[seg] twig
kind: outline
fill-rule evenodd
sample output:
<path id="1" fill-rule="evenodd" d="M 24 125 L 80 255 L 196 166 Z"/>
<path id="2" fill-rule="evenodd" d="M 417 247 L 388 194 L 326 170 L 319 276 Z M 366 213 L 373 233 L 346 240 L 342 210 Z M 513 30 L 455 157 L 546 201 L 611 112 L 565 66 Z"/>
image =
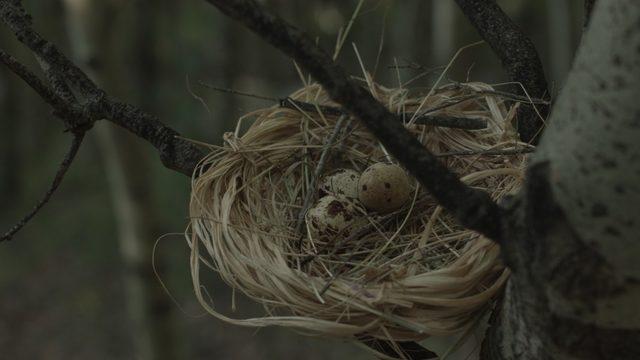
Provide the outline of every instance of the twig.
<path id="1" fill-rule="evenodd" d="M 29 213 L 20 220 L 0 238 L 0 242 L 12 240 L 13 236 L 25 226 L 41 209 L 50 199 L 59 186 L 73 161 L 81 145 L 84 138 L 84 132 L 75 133 L 70 147 L 58 169 L 51 185 L 43 197 Z"/>
<path id="2" fill-rule="evenodd" d="M 532 97 L 541 98 L 547 98 L 549 94 L 545 75 L 541 60 L 533 43 L 513 21 L 502 10 L 495 0 L 456 0 L 459 7 L 481 36 L 491 47 L 502 63 L 512 81 L 521 84 Z M 544 124 L 534 109 L 527 107 L 520 107 L 518 111 L 518 130 L 521 140 L 528 143 L 535 143 Z M 543 106 L 539 109 L 544 119 L 548 113 L 548 106 Z M 524 95 L 520 87 L 514 88 L 519 94 Z"/>
<path id="3" fill-rule="evenodd" d="M 296 110 L 301 110 L 312 113 L 320 110 L 324 115 L 335 116 L 348 115 L 348 111 L 338 107 L 311 103 L 292 99 L 288 97 L 283 99 L 278 99 L 244 92 L 215 86 L 201 82 L 199 84 L 211 89 L 218 91 L 270 101 L 274 101 L 278 103 L 280 107 Z M 482 119 L 429 115 L 430 110 L 427 110 L 425 114 L 416 116 L 415 124 L 452 128 L 472 130 L 484 129 L 488 126 L 486 120 Z M 402 117 L 413 118 L 414 113 L 408 112 L 399 115 Z"/>
<path id="4" fill-rule="evenodd" d="M 496 156 L 500 156 L 517 155 L 531 153 L 535 151 L 535 147 L 524 147 L 526 148 L 521 148 L 501 150 L 496 150 L 474 151 L 458 151 L 435 154 L 439 157 L 456 156 L 472 156 L 477 155 Z"/>
<path id="5" fill-rule="evenodd" d="M 494 95 L 505 99 L 519 102 L 525 105 L 539 104 L 540 105 L 550 105 L 550 101 L 545 99 L 532 97 L 523 96 L 518 94 L 504 91 L 496 90 L 486 90 L 488 89 L 478 90 L 472 89 L 468 84 L 456 82 L 442 86 L 440 89 L 464 89 L 462 88 L 470 89 L 473 93 L 469 95 Z"/>
<path id="6" fill-rule="evenodd" d="M 54 114 L 68 124 L 76 125 L 91 124 L 94 120 L 107 119 L 151 143 L 158 150 L 162 163 L 168 168 L 190 176 L 199 162 L 205 155 L 198 147 L 183 138 L 174 130 L 160 122 L 157 117 L 144 112 L 136 107 L 109 96 L 101 89 L 76 65 L 70 60 L 54 45 L 43 37 L 33 29 L 31 17 L 24 8 L 19 0 L 0 0 L 0 18 L 11 30 L 17 39 L 28 47 L 40 61 L 46 62 L 51 73 L 68 85 L 79 98 L 77 104 L 61 98 L 55 93 L 55 89 L 47 91 L 41 85 L 42 81 L 36 81 L 37 77 L 29 76 L 25 67 L 10 57 L 2 56 L 3 62 L 22 77 L 24 81 L 36 90 L 40 96 L 54 108 Z"/>
<path id="7" fill-rule="evenodd" d="M 466 118 L 447 116 L 440 116 L 424 114 L 416 116 L 416 124 L 453 128 L 472 130 L 483 129 L 487 128 L 487 122 L 483 119 Z M 280 101 L 280 106 L 293 109 L 300 109 L 311 112 L 316 110 L 317 105 L 322 113 L 326 115 L 337 116 L 348 113 L 347 111 L 337 107 L 307 103 L 287 98 Z M 407 113 L 400 114 L 401 117 L 412 118 L 414 113 L 409 112 Z"/>
<path id="8" fill-rule="evenodd" d="M 343 115 L 338 118 L 332 133 L 326 142 L 324 146 L 319 160 L 313 175 L 306 195 L 304 199 L 303 205 L 298 215 L 294 232 L 296 234 L 300 234 L 301 236 L 298 242 L 298 247 L 302 247 L 302 240 L 303 228 L 306 212 L 308 211 L 315 196 L 315 191 L 319 177 L 321 176 L 330 153 L 331 148 L 333 147 L 340 134 L 345 122 L 349 117 L 347 115 Z"/>
<path id="9" fill-rule="evenodd" d="M 407 60 L 408 59 L 402 59 L 407 63 L 403 65 L 390 65 L 386 67 L 389 69 L 407 69 L 425 72 L 426 73 L 435 73 L 435 72 L 443 70 L 446 66 L 447 65 L 444 65 L 433 67 L 428 68 L 415 62 Z"/>
<path id="10" fill-rule="evenodd" d="M 473 118 L 468 118 L 447 116 L 425 115 L 419 115 L 415 117 L 415 124 L 427 125 L 441 127 L 455 128 L 459 129 L 476 130 L 487 128 L 487 122 L 485 119 Z M 408 113 L 407 115 L 408 119 L 412 114 Z"/>
<path id="11" fill-rule="evenodd" d="M 287 97 L 279 100 L 279 106 L 295 110 L 302 110 L 306 112 L 314 113 L 319 109 L 324 115 L 335 116 L 348 115 L 348 112 L 340 108 L 331 106 L 310 103 L 297 100 Z"/>
<path id="12" fill-rule="evenodd" d="M 277 16 L 268 13 L 261 4 L 251 0 L 206 0 L 228 16 L 240 22 L 259 36 L 292 58 L 315 78 L 324 88 L 332 99 L 365 124 L 387 150 L 425 186 L 444 208 L 448 210 L 463 225 L 470 229 L 477 231 L 498 242 L 502 241 L 502 211 L 486 192 L 468 186 L 461 182 L 457 175 L 449 170 L 414 137 L 404 126 L 397 115 L 391 113 L 366 90 L 350 79 L 342 68 L 335 63 L 329 55 L 318 47 L 313 40 L 300 30 L 290 25 Z"/>
<path id="13" fill-rule="evenodd" d="M 9 70 L 10 70 L 22 79 L 26 83 L 44 100 L 52 106 L 56 107 L 63 104 L 63 100 L 56 95 L 53 90 L 48 87 L 42 80 L 25 66 L 3 50 L 0 48 L 0 61 L 6 65 Z"/>
<path id="14" fill-rule="evenodd" d="M 262 100 L 276 102 L 280 102 L 281 100 L 276 98 L 244 92 L 229 88 L 225 88 L 216 86 L 202 81 L 198 81 L 198 84 L 204 87 L 214 90 L 227 93 L 248 97 L 254 98 Z"/>

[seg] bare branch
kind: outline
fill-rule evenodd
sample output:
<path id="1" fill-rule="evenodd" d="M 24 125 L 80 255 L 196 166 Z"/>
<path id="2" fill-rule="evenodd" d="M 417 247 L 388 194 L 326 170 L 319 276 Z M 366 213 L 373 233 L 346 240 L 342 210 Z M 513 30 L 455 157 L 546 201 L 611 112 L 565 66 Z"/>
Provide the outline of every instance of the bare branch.
<path id="1" fill-rule="evenodd" d="M 498 156 L 521 155 L 531 153 L 535 151 L 535 147 L 528 147 L 524 148 L 502 149 L 491 150 L 477 151 L 455 151 L 437 154 L 435 155 L 439 157 L 456 156 Z"/>
<path id="2" fill-rule="evenodd" d="M 178 132 L 162 123 L 156 116 L 145 112 L 133 105 L 122 102 L 115 98 L 107 96 L 99 104 L 94 111 L 102 117 L 122 127 L 152 144 L 158 151 L 162 162 L 165 167 L 182 173 L 188 176 L 192 176 L 194 170 L 199 161 L 205 156 L 204 152 L 194 145 L 193 143 L 181 138 Z"/>
<path id="3" fill-rule="evenodd" d="M 533 43 L 522 31 L 504 12 L 494 0 L 456 0 L 457 4 L 485 41 L 490 45 L 494 52 L 501 61 L 511 80 L 521 84 L 531 97 L 545 99 L 549 97 L 547 82 L 541 60 Z M 536 143 L 544 125 L 543 121 L 531 107 L 520 107 L 518 111 L 518 129 L 521 140 L 525 142 Z M 546 118 L 549 110 L 548 106 L 539 106 L 541 117 Z M 520 87 L 514 88 L 515 92 L 525 95 Z"/>
<path id="4" fill-rule="evenodd" d="M 63 102 L 42 80 L 25 66 L 3 50 L 0 48 L 0 61 L 4 64 L 14 73 L 18 76 L 34 90 L 35 90 L 38 95 L 49 104 L 54 107 L 60 106 Z"/>
<path id="5" fill-rule="evenodd" d="M 60 74 L 83 94 L 99 97 L 101 91 L 91 79 L 71 61 L 55 46 L 44 38 L 32 28 L 32 20 L 30 15 L 26 11 L 19 0 L 0 0 L 0 17 L 4 22 L 12 31 L 18 40 L 29 48 L 35 54 L 50 65 L 52 70 Z"/>
<path id="6" fill-rule="evenodd" d="M 307 112 L 314 113 L 319 110 L 325 115 L 336 116 L 347 115 L 348 111 L 339 107 L 324 105 L 296 100 L 288 97 L 280 99 L 243 92 L 232 89 L 217 87 L 200 81 L 199 84 L 210 89 L 227 93 L 255 98 L 262 100 L 276 102 L 282 107 L 294 110 L 302 110 Z M 415 124 L 443 127 L 472 130 L 485 129 L 488 123 L 483 119 L 430 115 L 433 111 L 428 109 L 417 115 L 411 112 L 402 113 L 398 115 L 406 119 L 415 118 Z"/>
<path id="7" fill-rule="evenodd" d="M 487 129 L 487 121 L 483 119 L 473 118 L 467 118 L 448 116 L 423 114 L 417 115 L 411 112 L 399 114 L 399 116 L 408 119 L 415 117 L 415 124 L 452 128 L 472 130 Z M 286 98 L 280 101 L 280 106 L 295 109 L 300 109 L 311 112 L 317 112 L 316 106 L 325 114 L 336 116 L 348 113 L 348 111 L 337 107 L 322 105 L 318 105 Z M 429 112 L 428 108 L 425 112 Z"/>
<path id="8" fill-rule="evenodd" d="M 361 120 L 395 158 L 403 165 L 432 193 L 439 203 L 452 213 L 464 226 L 477 231 L 497 241 L 501 241 L 501 210 L 487 193 L 474 189 L 463 184 L 455 174 L 450 171 L 413 136 L 405 128 L 397 116 L 391 113 L 366 90 L 353 82 L 341 67 L 335 64 L 328 54 L 315 45 L 314 41 L 301 31 L 293 27 L 274 15 L 267 13 L 261 5 L 251 0 L 206 0 L 228 16 L 239 21 L 268 42 L 294 59 L 309 72 L 325 89 L 332 99 Z"/>
<path id="9" fill-rule="evenodd" d="M 151 143 L 158 151 L 163 164 L 168 168 L 191 176 L 198 162 L 204 157 L 204 153 L 192 143 L 182 139 L 176 131 L 160 122 L 157 117 L 146 113 L 132 105 L 124 103 L 113 97 L 106 95 L 86 74 L 51 43 L 39 35 L 32 27 L 31 17 L 26 11 L 19 0 L 0 0 L 0 18 L 13 32 L 17 39 L 28 47 L 36 56 L 40 62 L 48 65 L 47 72 L 51 72 L 55 79 L 54 86 L 69 86 L 79 99 L 73 104 L 69 98 L 63 99 L 56 90 L 43 85 L 41 81 L 23 66 L 5 53 L 0 59 L 19 75 L 43 97 L 55 110 L 55 115 L 62 119 L 68 127 L 89 126 L 96 120 L 106 119 L 120 126 Z"/>
<path id="10" fill-rule="evenodd" d="M 35 207 L 0 238 L 0 242 L 4 241 L 8 241 L 12 239 L 14 235 L 24 227 L 42 208 L 50 199 L 59 186 L 73 161 L 81 145 L 84 138 L 84 132 L 75 133 L 69 149 L 59 167 L 50 187 L 46 192 L 41 200 L 37 203 Z"/>

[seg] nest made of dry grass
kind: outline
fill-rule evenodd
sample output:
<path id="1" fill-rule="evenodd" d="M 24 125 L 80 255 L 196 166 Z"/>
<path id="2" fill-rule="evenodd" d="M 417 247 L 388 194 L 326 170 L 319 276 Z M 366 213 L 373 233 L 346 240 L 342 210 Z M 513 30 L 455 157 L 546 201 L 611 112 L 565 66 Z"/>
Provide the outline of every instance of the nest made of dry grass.
<path id="1" fill-rule="evenodd" d="M 308 334 L 345 338 L 357 338 L 365 335 L 392 340 L 420 340 L 432 335 L 448 335 L 465 330 L 476 320 L 507 279 L 509 272 L 500 262 L 498 246 L 474 232 L 463 228 L 435 202 L 427 190 L 415 183 L 412 201 L 390 215 L 367 214 L 368 225 L 363 234 L 347 239 L 314 239 L 309 231 L 300 236 L 294 229 L 306 194 L 319 191 L 309 187 L 324 145 L 334 129 L 338 116 L 321 112 L 275 106 L 253 112 L 241 118 L 235 133 L 226 133 L 223 147 L 211 146 L 212 152 L 201 164 L 194 178 L 190 209 L 191 223 L 187 238 L 192 251 L 191 266 L 194 288 L 199 301 L 214 316 L 237 325 L 260 327 L 274 325 L 289 327 Z M 435 114 L 486 119 L 488 128 L 473 131 L 413 124 L 410 118 L 403 119 L 407 128 L 434 154 L 440 154 L 443 162 L 469 185 L 486 191 L 497 199 L 517 189 L 522 181 L 525 156 L 520 153 L 499 156 L 482 154 L 487 151 L 522 148 L 512 124 L 518 102 L 508 102 L 488 84 L 466 83 L 441 87 L 427 95 L 413 95 L 409 90 L 369 84 L 372 94 L 398 114 L 437 109 Z M 325 167 L 325 173 L 337 168 L 351 168 L 361 171 L 373 162 L 390 159 L 378 142 L 359 120 L 352 118 L 339 138 Z M 259 318 L 233 319 L 217 310 L 199 277 L 203 266 L 215 271 L 233 288 L 264 306 L 265 315 Z M 319 85 L 309 85 L 295 92 L 289 98 L 321 105 L 335 106 Z"/>

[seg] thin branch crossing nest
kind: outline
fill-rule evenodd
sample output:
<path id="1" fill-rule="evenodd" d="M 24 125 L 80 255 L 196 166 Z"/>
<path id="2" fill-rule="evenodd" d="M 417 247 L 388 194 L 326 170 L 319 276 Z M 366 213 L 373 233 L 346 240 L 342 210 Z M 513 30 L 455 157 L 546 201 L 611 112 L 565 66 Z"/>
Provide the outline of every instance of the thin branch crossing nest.
<path id="1" fill-rule="evenodd" d="M 376 211 L 365 208 L 356 195 L 334 194 L 326 179 L 337 172 L 361 174 L 372 164 L 390 164 L 395 162 L 360 122 L 345 115 L 318 85 L 310 85 L 292 94 L 283 104 L 250 113 L 241 118 L 234 133 L 226 133 L 223 147 L 211 146 L 212 152 L 201 164 L 194 178 L 190 209 L 191 223 L 187 238 L 192 250 L 191 267 L 195 291 L 200 302 L 213 316 L 237 325 L 260 327 L 273 325 L 291 327 L 306 334 L 355 339 L 366 336 L 395 341 L 421 340 L 432 335 L 448 335 L 467 330 L 490 305 L 491 300 L 508 278 L 509 272 L 500 262 L 498 245 L 457 224 L 413 178 L 409 176 L 408 200 L 395 209 Z M 518 141 L 513 125 L 517 106 L 526 106 L 482 83 L 451 84 L 440 88 L 427 95 L 413 95 L 405 88 L 387 88 L 370 83 L 371 92 L 392 111 L 399 114 L 408 129 L 467 184 L 488 191 L 496 200 L 516 190 L 522 182 L 525 154 L 531 147 Z M 237 320 L 217 311 L 199 278 L 204 266 L 214 270 L 232 287 L 264 306 L 265 317 Z M 332 214 L 349 211 L 340 215 L 347 226 L 337 226 L 335 218 L 323 219 L 321 205 L 328 195 L 340 201 Z M 481 123 L 483 129 L 471 130 L 456 128 L 456 121 Z M 440 121 L 439 126 L 429 125 L 424 114 L 428 113 Z M 313 225 L 317 214 L 326 226 Z"/>

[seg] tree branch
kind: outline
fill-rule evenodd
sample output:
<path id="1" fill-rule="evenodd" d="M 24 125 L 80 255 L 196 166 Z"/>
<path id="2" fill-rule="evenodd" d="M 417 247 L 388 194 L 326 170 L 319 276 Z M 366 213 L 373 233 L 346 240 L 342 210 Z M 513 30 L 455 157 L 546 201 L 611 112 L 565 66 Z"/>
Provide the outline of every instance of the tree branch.
<path id="1" fill-rule="evenodd" d="M 315 45 L 314 41 L 301 31 L 273 15 L 266 12 L 261 5 L 251 0 L 206 0 L 228 16 L 237 20 L 271 44 L 294 59 L 309 72 L 325 88 L 331 98 L 361 120 L 395 158 L 403 165 L 431 192 L 441 205 L 451 212 L 464 226 L 477 231 L 498 242 L 502 239 L 501 234 L 501 210 L 487 193 L 469 187 L 462 183 L 454 173 L 450 171 L 413 136 L 406 130 L 397 116 L 392 114 L 367 91 L 353 82 L 341 67 L 335 64 L 330 56 Z"/>
<path id="2" fill-rule="evenodd" d="M 50 187 L 44 195 L 42 199 L 37 203 L 35 207 L 0 238 L 0 242 L 11 240 L 15 234 L 23 228 L 41 209 L 50 199 L 59 186 L 73 161 L 81 145 L 84 138 L 84 131 L 75 133 L 70 147 L 58 169 Z"/>
<path id="3" fill-rule="evenodd" d="M 417 114 L 410 112 L 406 112 L 398 115 L 408 119 L 415 117 L 415 124 L 442 127 L 472 130 L 486 129 L 488 125 L 486 119 L 472 118 L 467 118 L 441 115 Z M 348 111 L 338 107 L 324 105 L 320 105 L 286 98 L 279 101 L 280 106 L 296 110 L 299 108 L 306 111 L 315 113 L 319 108 L 322 113 L 335 116 L 339 116 L 344 114 L 348 114 Z"/>
<path id="4" fill-rule="evenodd" d="M 459 7 L 481 36 L 491 47 L 501 61 L 511 80 L 522 85 L 530 97 L 545 99 L 549 97 L 547 82 L 542 64 L 534 44 L 522 31 L 504 12 L 494 0 L 455 0 Z M 519 107 L 518 112 L 518 129 L 521 140 L 525 142 L 536 143 L 545 124 L 532 107 Z M 549 109 L 548 105 L 539 106 L 539 113 L 546 119 Z M 525 94 L 519 86 L 514 90 L 520 94 Z"/>
<path id="5" fill-rule="evenodd" d="M 59 97 L 36 75 L 25 66 L 3 50 L 4 49 L 0 49 L 0 61 L 7 66 L 7 68 L 18 76 L 26 83 L 44 100 L 53 107 L 59 107 L 65 102 Z"/>
<path id="6" fill-rule="evenodd" d="M 160 122 L 157 117 L 146 113 L 132 105 L 124 103 L 113 97 L 106 95 L 86 74 L 51 43 L 39 35 L 32 27 L 31 17 L 26 11 L 19 0 L 0 0 L 0 18 L 12 31 L 18 40 L 27 46 L 39 60 L 46 63 L 53 74 L 71 87 L 79 99 L 77 103 L 70 103 L 68 99 L 63 99 L 47 86 L 43 86 L 42 82 L 22 65 L 3 52 L 0 58 L 11 70 L 15 72 L 55 109 L 55 114 L 61 119 L 89 126 L 95 121 L 103 118 L 120 126 L 151 143 L 158 150 L 162 163 L 168 168 L 191 176 L 198 162 L 204 157 L 204 153 L 192 143 L 180 138 L 176 131 Z"/>

